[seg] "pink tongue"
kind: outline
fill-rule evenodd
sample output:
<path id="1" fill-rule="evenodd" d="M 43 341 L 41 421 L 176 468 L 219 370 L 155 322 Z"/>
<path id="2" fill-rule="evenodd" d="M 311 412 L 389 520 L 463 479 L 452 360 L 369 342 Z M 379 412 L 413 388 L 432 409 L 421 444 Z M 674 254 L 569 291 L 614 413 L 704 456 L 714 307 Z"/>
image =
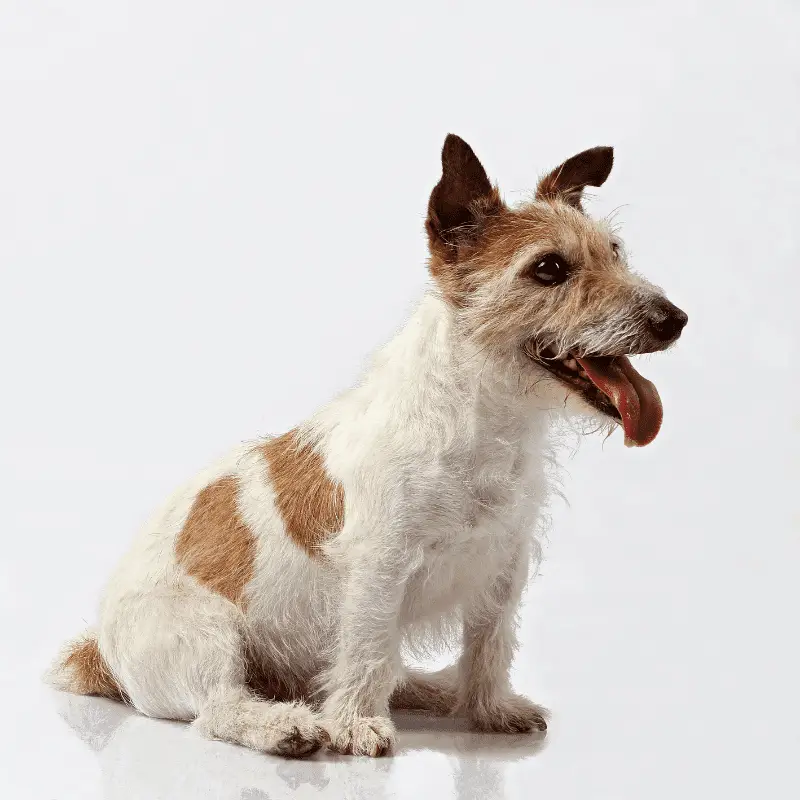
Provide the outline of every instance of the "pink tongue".
<path id="1" fill-rule="evenodd" d="M 609 397 L 620 414 L 626 438 L 626 444 L 631 443 L 640 446 L 648 445 L 658 434 L 662 422 L 663 412 L 660 397 L 654 384 L 639 374 L 626 356 L 612 357 L 586 357 L 577 359 L 593 383 L 605 394 Z"/>

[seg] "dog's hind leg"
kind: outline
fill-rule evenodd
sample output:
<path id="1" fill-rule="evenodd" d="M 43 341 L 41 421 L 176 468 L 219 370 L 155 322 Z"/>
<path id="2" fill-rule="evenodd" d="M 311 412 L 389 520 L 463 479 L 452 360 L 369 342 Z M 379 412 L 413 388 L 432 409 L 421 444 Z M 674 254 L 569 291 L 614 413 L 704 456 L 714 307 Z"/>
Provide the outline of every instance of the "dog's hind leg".
<path id="1" fill-rule="evenodd" d="M 247 688 L 247 648 L 244 617 L 236 605 L 196 585 L 120 598 L 101 628 L 98 642 L 100 650 L 121 689 L 134 707 L 151 717 L 191 721 L 203 736 L 240 744 L 259 751 L 286 756 L 303 756 L 318 749 L 328 738 L 313 709 L 303 703 L 261 699 Z"/>
<path id="2" fill-rule="evenodd" d="M 459 703 L 458 678 L 457 670 L 451 666 L 436 672 L 428 673 L 408 669 L 392 694 L 390 700 L 390 709 L 400 711 L 416 711 L 438 716 L 448 716 L 455 711 Z"/>
<path id="3" fill-rule="evenodd" d="M 193 725 L 205 736 L 231 742 L 264 752 L 290 757 L 301 757 L 317 751 L 329 738 L 320 724 L 316 715 L 310 707 L 300 702 L 279 702 L 259 699 L 242 687 L 220 692 L 208 698 Z"/>
<path id="4" fill-rule="evenodd" d="M 300 702 L 281 702 L 259 699 L 242 686 L 220 691 L 208 697 L 193 725 L 206 737 L 231 742 L 264 752 L 290 757 L 301 757 L 317 751 L 328 738 L 312 708 Z"/>

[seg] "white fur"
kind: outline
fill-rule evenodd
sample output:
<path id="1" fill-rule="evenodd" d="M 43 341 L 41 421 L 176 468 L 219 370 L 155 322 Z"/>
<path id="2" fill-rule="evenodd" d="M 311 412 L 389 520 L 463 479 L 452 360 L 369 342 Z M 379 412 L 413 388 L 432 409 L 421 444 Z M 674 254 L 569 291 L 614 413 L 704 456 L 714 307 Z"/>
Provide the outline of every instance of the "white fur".
<path id="1" fill-rule="evenodd" d="M 459 329 L 453 310 L 431 289 L 402 331 L 378 354 L 361 384 L 340 396 L 301 427 L 301 436 L 322 453 L 328 472 L 345 490 L 345 525 L 329 540 L 322 558 L 312 558 L 289 538 L 276 508 L 263 457 L 252 445 L 244 445 L 175 494 L 143 531 L 109 583 L 100 612 L 98 643 L 106 662 L 135 707 L 149 716 L 193 720 L 204 734 L 272 752 L 301 756 L 323 742 L 323 724 L 336 750 L 376 755 L 392 747 L 393 727 L 388 717 L 390 694 L 403 681 L 425 683 L 425 677 L 407 674 L 400 659 L 403 646 L 434 647 L 454 631 L 461 631 L 465 650 L 449 684 L 460 708 L 479 728 L 523 731 L 543 726 L 543 710 L 510 692 L 509 670 L 515 646 L 515 617 L 521 593 L 540 548 L 536 538 L 548 492 L 550 411 L 561 409 L 566 392 L 543 372 L 522 392 L 516 364 L 482 353 Z M 246 588 L 245 612 L 200 585 L 175 562 L 174 542 L 200 489 L 225 474 L 238 477 L 240 514 L 258 541 L 255 575 Z M 256 660 L 309 700 L 310 705 L 259 701 L 244 690 L 247 657 Z M 427 688 L 439 692 L 433 678 Z"/>

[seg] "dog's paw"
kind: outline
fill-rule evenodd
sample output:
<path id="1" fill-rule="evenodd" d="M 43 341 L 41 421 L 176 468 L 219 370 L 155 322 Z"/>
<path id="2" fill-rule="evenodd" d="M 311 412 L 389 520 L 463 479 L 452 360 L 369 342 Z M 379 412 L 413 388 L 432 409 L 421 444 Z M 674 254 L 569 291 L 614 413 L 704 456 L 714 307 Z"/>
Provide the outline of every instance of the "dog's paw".
<path id="1" fill-rule="evenodd" d="M 344 724 L 334 724 L 327 727 L 330 737 L 329 748 L 337 753 L 377 757 L 386 755 L 393 749 L 395 742 L 395 727 L 388 717 L 357 717 Z"/>
<path id="2" fill-rule="evenodd" d="M 547 728 L 547 720 L 549 713 L 546 709 L 534 703 L 520 695 L 509 695 L 480 706 L 469 708 L 467 712 L 468 719 L 475 730 L 486 732 L 496 732 L 514 734 L 538 732 L 545 732 Z"/>
<path id="3" fill-rule="evenodd" d="M 274 744 L 272 752 L 288 758 L 300 758 L 314 753 L 328 741 L 328 734 L 322 726 L 314 724 L 310 726 L 293 725 L 289 728 L 283 731 Z"/>
<path id="4" fill-rule="evenodd" d="M 255 750 L 285 757 L 298 758 L 309 755 L 322 747 L 328 740 L 328 734 L 316 713 L 305 704 L 288 702 L 271 703 L 253 699 L 234 698 L 234 703 L 214 705 L 210 704 L 193 723 L 194 727 L 206 737 L 244 745 Z"/>

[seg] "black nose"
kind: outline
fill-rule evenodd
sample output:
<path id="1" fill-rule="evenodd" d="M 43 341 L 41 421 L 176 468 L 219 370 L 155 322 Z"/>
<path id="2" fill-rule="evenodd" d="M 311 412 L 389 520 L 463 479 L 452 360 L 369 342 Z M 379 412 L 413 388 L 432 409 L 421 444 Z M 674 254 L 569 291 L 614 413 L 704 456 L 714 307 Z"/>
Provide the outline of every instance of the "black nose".
<path id="1" fill-rule="evenodd" d="M 688 321 L 688 315 L 673 304 L 666 300 L 661 300 L 650 312 L 648 323 L 652 335 L 661 342 L 669 342 L 677 339 Z"/>

